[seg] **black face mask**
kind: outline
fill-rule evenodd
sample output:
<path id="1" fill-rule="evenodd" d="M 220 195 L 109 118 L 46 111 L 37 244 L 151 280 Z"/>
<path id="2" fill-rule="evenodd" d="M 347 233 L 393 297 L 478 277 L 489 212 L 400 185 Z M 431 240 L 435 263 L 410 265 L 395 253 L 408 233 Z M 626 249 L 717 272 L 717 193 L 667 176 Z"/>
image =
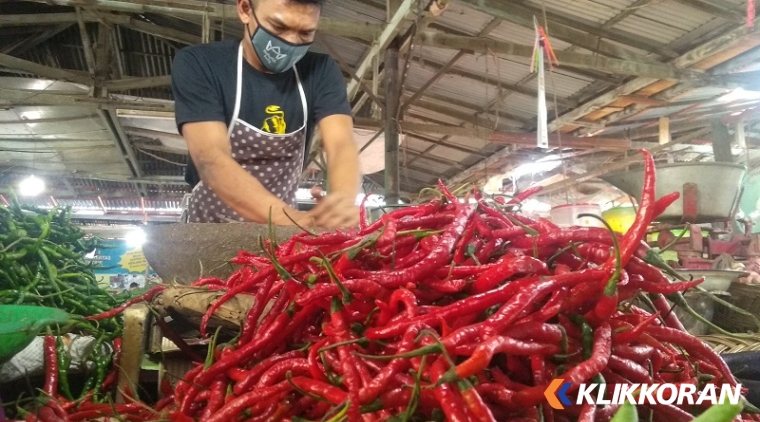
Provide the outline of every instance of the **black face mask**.
<path id="1" fill-rule="evenodd" d="M 250 30 L 246 24 L 246 26 L 253 48 L 264 68 L 273 73 L 281 73 L 286 71 L 293 67 L 308 51 L 312 43 L 298 44 L 291 43 L 272 33 L 261 25 L 256 15 L 251 1 L 249 0 L 253 19 L 257 22 L 257 27 L 251 35 Z"/>

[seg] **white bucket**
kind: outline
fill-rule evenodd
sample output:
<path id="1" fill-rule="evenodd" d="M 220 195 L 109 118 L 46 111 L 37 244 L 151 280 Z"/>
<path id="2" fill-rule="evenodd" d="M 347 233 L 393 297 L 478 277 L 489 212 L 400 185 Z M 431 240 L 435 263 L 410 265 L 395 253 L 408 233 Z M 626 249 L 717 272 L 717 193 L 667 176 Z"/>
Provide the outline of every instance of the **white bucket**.
<path id="1" fill-rule="evenodd" d="M 568 204 L 554 207 L 551 211 L 551 220 L 557 225 L 561 227 L 571 227 L 575 226 L 584 227 L 604 227 L 603 223 L 596 219 L 589 217 L 578 218 L 579 214 L 591 214 L 601 217 L 601 206 L 594 204 Z"/>

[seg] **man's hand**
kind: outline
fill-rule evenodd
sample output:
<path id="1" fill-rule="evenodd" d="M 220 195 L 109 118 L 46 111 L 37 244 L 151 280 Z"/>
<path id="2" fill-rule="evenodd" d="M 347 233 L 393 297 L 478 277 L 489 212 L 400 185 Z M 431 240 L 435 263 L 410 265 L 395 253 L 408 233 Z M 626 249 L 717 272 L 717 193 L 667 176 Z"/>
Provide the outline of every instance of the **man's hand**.
<path id="1" fill-rule="evenodd" d="M 359 208 L 355 205 L 356 197 L 351 197 L 341 192 L 335 192 L 323 197 L 319 199 L 317 204 L 309 213 L 317 226 L 328 229 L 339 229 L 346 228 L 358 225 L 359 221 Z"/>

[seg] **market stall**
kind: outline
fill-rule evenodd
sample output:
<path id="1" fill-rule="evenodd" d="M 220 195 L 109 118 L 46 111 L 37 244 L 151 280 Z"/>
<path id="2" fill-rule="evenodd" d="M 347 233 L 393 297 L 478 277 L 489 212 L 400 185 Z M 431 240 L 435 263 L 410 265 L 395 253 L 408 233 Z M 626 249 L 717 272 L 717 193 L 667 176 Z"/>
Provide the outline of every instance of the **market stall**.
<path id="1" fill-rule="evenodd" d="M 601 227 L 559 226 L 546 219 L 528 217 L 519 211 L 520 204 L 541 189 L 528 190 L 509 200 L 494 200 L 471 188 L 453 193 L 441 184 L 432 200 L 394 210 L 373 221 L 364 216 L 359 230 L 315 233 L 298 228 L 260 227 L 227 224 L 237 231 L 258 230 L 258 248 L 235 247 L 226 273 L 174 283 L 159 271 L 165 282 L 133 297 L 101 306 L 86 265 L 67 272 L 84 258 L 54 244 L 62 238 L 78 245 L 81 234 L 67 225 L 65 212 L 25 214 L 20 208 L 5 209 L 6 223 L 26 232 L 4 246 L 20 266 L 39 266 L 37 291 L 53 280 L 49 295 L 15 293 L 14 300 L 49 300 L 49 306 L 71 305 L 68 325 L 50 320 L 50 334 L 43 338 L 45 383 L 35 411 L 17 397 L 17 411 L 27 415 L 51 413 L 70 421 L 117 417 L 133 420 L 185 420 L 226 421 L 248 416 L 270 421 L 292 418 L 350 420 L 376 419 L 474 420 L 631 420 L 628 411 L 658 420 L 665 416 L 686 420 L 705 411 L 700 420 L 728 421 L 741 412 L 748 421 L 754 419 L 756 353 L 722 356 L 718 354 L 756 349 L 757 335 L 730 334 L 693 309 L 684 294 L 696 289 L 732 310 L 756 321 L 756 317 L 701 287 L 711 276 L 683 279 L 692 270 L 672 267 L 642 240 L 682 197 L 656 191 L 654 162 L 648 154 L 634 223 L 623 233 L 617 233 L 601 218 Z M 666 397 L 656 404 L 643 401 L 635 408 L 615 399 L 605 405 L 577 400 L 582 385 L 612 394 L 624 386 L 670 383 L 692 386 L 693 392 L 736 386 L 744 399 L 733 405 L 676 405 Z M 80 389 L 72 389 L 60 376 L 76 352 L 56 344 L 56 335 L 71 332 L 92 336 L 97 340 L 81 369 L 91 375 Z M 176 243 L 180 232 L 201 233 L 201 226 L 182 224 L 167 228 L 176 234 L 159 238 L 155 249 L 196 255 L 205 269 L 203 250 L 190 242 Z M 690 316 L 723 335 L 699 339 L 688 332 L 679 316 Z M 158 382 L 145 379 L 143 355 L 161 366 Z M 88 289 L 92 312 L 81 315 L 78 292 Z M 728 348 L 719 345 L 733 336 L 744 346 Z M 33 250 L 41 259 L 23 260 Z"/>

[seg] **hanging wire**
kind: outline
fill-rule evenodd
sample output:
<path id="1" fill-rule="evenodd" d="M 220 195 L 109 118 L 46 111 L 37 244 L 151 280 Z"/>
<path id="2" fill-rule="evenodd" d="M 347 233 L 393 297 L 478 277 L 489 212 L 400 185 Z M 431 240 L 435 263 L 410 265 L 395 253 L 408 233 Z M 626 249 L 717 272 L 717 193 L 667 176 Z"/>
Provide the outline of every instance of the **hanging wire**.
<path id="1" fill-rule="evenodd" d="M 559 109 L 557 95 L 557 84 L 555 83 L 554 72 L 553 68 L 551 66 L 549 70 L 550 83 L 552 90 L 552 95 L 554 106 L 555 121 L 558 122 L 560 118 L 559 113 Z M 564 150 L 562 142 L 561 126 L 556 129 L 559 153 L 560 164 L 564 179 L 567 180 L 567 166 L 564 157 Z M 546 0 L 543 0 L 542 5 L 542 9 L 545 32 L 548 38 L 550 35 L 549 23 L 546 10 Z M 570 203 L 569 193 L 567 189 L 565 191 L 565 199 L 567 203 Z"/>

